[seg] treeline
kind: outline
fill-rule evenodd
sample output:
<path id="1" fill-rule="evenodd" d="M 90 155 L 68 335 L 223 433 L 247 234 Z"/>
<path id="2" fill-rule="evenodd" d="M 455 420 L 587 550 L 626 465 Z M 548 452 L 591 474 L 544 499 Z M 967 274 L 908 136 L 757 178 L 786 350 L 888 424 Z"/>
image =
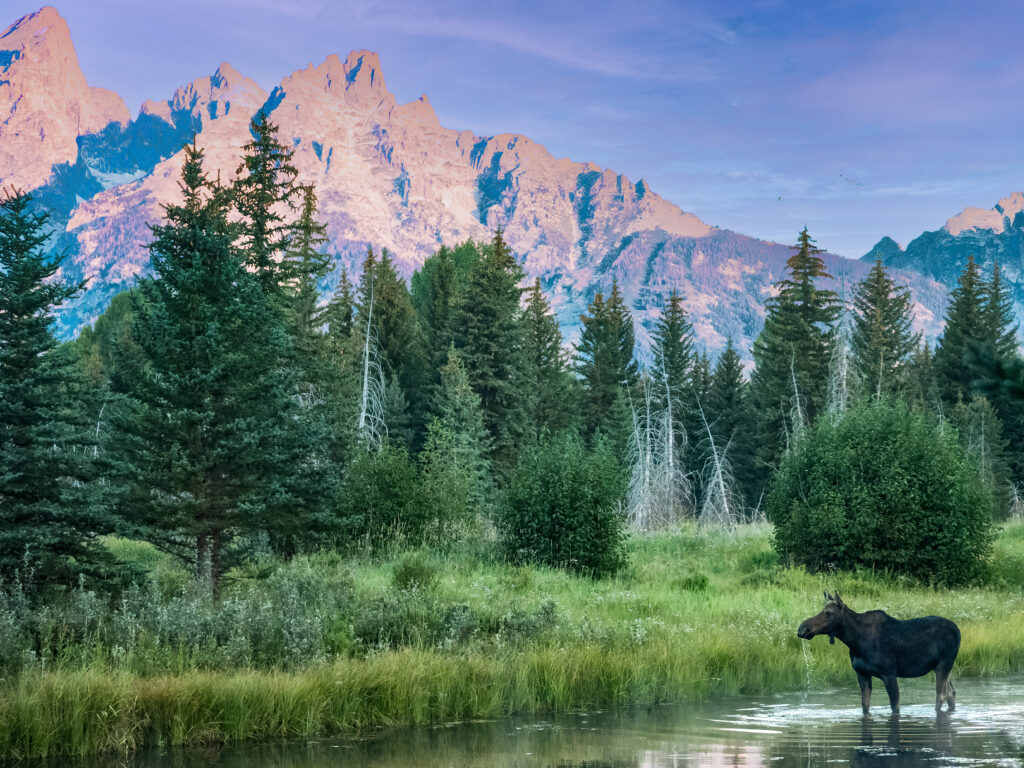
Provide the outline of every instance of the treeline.
<path id="1" fill-rule="evenodd" d="M 539 278 L 530 285 L 498 229 L 491 242 L 439 248 L 405 284 L 389 252 L 368 250 L 358 282 L 342 270 L 330 297 L 319 295 L 333 268 L 314 188 L 297 184 L 290 149 L 276 141 L 274 126 L 260 115 L 231 185 L 205 174 L 201 149 L 187 146 L 180 180 L 181 203 L 166 206 L 164 222 L 152 228 L 152 276 L 114 299 L 108 310 L 73 342 L 59 346 L 52 333 L 51 312 L 84 288 L 59 279 L 59 261 L 46 259 L 47 220 L 23 193 L 7 195 L 0 216 L 0 579 L 45 586 L 121 578 L 100 538 L 109 532 L 147 541 L 187 562 L 214 595 L 226 570 L 258 551 L 288 556 L 319 548 L 377 547 L 396 541 L 442 544 L 495 529 L 508 556 L 606 573 L 621 565 L 622 520 L 650 529 L 690 518 L 725 526 L 757 516 L 771 476 L 797 435 L 824 414 L 862 397 L 898 398 L 955 426 L 1004 512 L 1024 466 L 1021 407 L 1010 395 L 976 396 L 963 358 L 969 343 L 985 344 L 1005 363 L 1018 355 L 1011 302 L 998 265 L 986 279 L 971 260 L 953 293 L 944 334 L 933 352 L 911 328 L 911 298 L 877 262 L 848 305 L 820 283 L 830 276 L 805 229 L 768 308 L 749 380 L 732 340 L 714 362 L 698 346 L 681 296 L 672 292 L 654 331 L 648 367 L 637 363 L 633 318 L 617 285 L 590 301 L 575 350 L 568 352 Z"/>

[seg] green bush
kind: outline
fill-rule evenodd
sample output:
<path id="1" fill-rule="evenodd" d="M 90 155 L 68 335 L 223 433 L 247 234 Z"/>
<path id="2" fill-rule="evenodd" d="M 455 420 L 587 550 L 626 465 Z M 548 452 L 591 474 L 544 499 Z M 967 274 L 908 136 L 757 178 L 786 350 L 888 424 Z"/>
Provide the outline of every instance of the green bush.
<path id="1" fill-rule="evenodd" d="M 428 590 L 437 578 L 438 566 L 426 553 L 419 551 L 411 551 L 402 554 L 395 562 L 392 567 L 392 583 L 397 590 L 409 590 L 413 589 Z"/>
<path id="2" fill-rule="evenodd" d="M 625 564 L 625 521 L 617 506 L 622 494 L 620 470 L 614 459 L 602 450 L 588 455 L 575 437 L 553 439 L 524 452 L 510 479 L 499 510 L 498 525 L 502 545 L 509 559 L 518 563 L 529 562 L 564 568 L 596 576 L 614 573 Z"/>
<path id="3" fill-rule="evenodd" d="M 404 448 L 387 445 L 375 454 L 361 453 L 351 462 L 343 484 L 340 513 L 343 538 L 349 544 L 367 541 L 374 544 L 402 541 L 413 544 L 419 543 L 430 520 L 430 512 L 417 467 L 410 459 Z"/>
<path id="4" fill-rule="evenodd" d="M 785 457 L 771 484 L 765 508 L 775 525 L 774 546 L 781 556 L 815 570 L 868 568 L 910 575 L 928 582 L 958 585 L 981 577 L 992 549 L 994 501 L 980 480 L 977 468 L 965 455 L 953 428 L 942 429 L 928 417 L 902 403 L 875 401 L 854 406 L 839 422 L 822 417 Z"/>

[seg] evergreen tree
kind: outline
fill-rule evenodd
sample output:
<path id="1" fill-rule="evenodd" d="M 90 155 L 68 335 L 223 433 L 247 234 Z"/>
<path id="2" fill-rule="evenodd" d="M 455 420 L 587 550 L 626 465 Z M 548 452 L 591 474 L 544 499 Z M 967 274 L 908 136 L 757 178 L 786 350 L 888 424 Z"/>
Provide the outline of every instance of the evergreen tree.
<path id="1" fill-rule="evenodd" d="M 983 315 L 982 322 L 984 329 L 982 340 L 990 344 L 999 360 L 1007 360 L 1017 355 L 1018 351 L 1017 333 L 1018 329 L 1010 287 L 1004 280 L 1000 263 L 997 258 L 994 263 L 990 280 L 983 282 L 981 290 L 983 305 Z"/>
<path id="2" fill-rule="evenodd" d="M 1003 426 L 995 410 L 985 396 L 976 396 L 968 402 L 960 401 L 950 410 L 950 420 L 954 426 L 966 453 L 973 458 L 983 485 L 992 495 L 999 513 L 1005 515 L 1009 512 L 1010 498 L 1010 472 L 1006 454 L 1007 444 L 1003 436 Z"/>
<path id="3" fill-rule="evenodd" d="M 755 367 L 751 380 L 753 400 L 759 415 L 759 465 L 764 479 L 768 470 L 776 465 L 791 433 L 800 420 L 812 421 L 824 405 L 832 353 L 832 341 L 840 310 L 840 303 L 836 292 L 818 287 L 817 281 L 830 278 L 813 240 L 804 227 L 794 252 L 787 261 L 787 276 L 776 284 L 778 293 L 766 303 L 768 312 L 764 327 L 755 342 L 753 352 Z"/>
<path id="4" fill-rule="evenodd" d="M 295 182 L 297 171 L 293 164 L 293 151 L 277 140 L 277 126 L 271 122 L 264 111 L 260 110 L 252 119 L 250 127 L 251 139 L 243 148 L 243 160 L 237 171 L 238 177 L 234 185 L 235 206 L 242 219 L 241 246 L 247 263 L 256 273 L 264 293 L 274 298 L 275 306 L 282 304 L 283 285 L 289 276 L 278 259 L 288 250 L 292 233 L 292 225 L 287 219 L 287 213 L 294 205 L 294 199 L 301 191 Z"/>
<path id="5" fill-rule="evenodd" d="M 592 436 L 607 429 L 606 422 L 618 397 L 636 382 L 638 364 L 633 358 L 634 346 L 634 328 L 631 314 L 624 304 L 616 282 L 608 299 L 598 292 L 588 308 L 588 313 L 581 316 L 582 330 L 575 357 L 577 372 L 582 381 L 584 393 L 583 420 L 588 433 Z"/>
<path id="6" fill-rule="evenodd" d="M 523 336 L 520 306 L 522 271 L 505 242 L 499 229 L 486 253 L 471 269 L 465 291 L 461 298 L 456 317 L 456 344 L 463 358 L 473 389 L 480 397 L 486 425 L 492 441 L 491 459 L 496 468 L 503 471 L 513 467 L 525 430 Z"/>
<path id="7" fill-rule="evenodd" d="M 200 578 L 215 595 L 223 572 L 230 566 L 229 544 L 237 533 L 265 530 L 277 548 L 289 550 L 288 541 L 323 522 L 321 462 L 313 452 L 291 394 L 293 379 L 280 366 L 287 344 L 287 335 L 257 275 L 247 270 L 243 254 L 235 247 L 239 227 L 229 222 L 230 190 L 209 182 L 202 170 L 202 151 L 188 146 L 180 185 L 184 203 L 165 206 L 165 223 L 152 227 L 151 262 L 156 279 L 140 285 L 145 300 L 136 304 L 132 338 L 137 354 L 134 370 L 124 370 L 118 377 L 123 397 L 112 417 L 113 429 L 108 455 L 114 500 L 127 525 L 164 550 L 193 563 Z"/>
<path id="8" fill-rule="evenodd" d="M 693 330 L 682 304 L 682 298 L 673 290 L 670 295 L 668 304 L 656 324 L 651 352 L 653 359 L 652 368 L 653 385 L 659 396 L 658 401 L 661 407 L 671 409 L 674 432 L 681 437 L 680 445 L 695 444 L 694 435 L 687 435 L 687 419 L 689 411 L 695 404 L 690 391 L 691 378 L 695 358 Z"/>
<path id="9" fill-rule="evenodd" d="M 388 411 L 397 416 L 397 402 L 401 400 L 403 410 L 401 418 L 402 424 L 388 424 L 388 429 L 414 439 L 423 420 L 420 410 L 424 405 L 418 396 L 421 389 L 421 378 L 424 365 L 422 345 L 417 319 L 405 281 L 399 276 L 389 253 L 385 248 L 378 259 L 370 249 L 363 266 L 363 274 L 359 290 L 359 315 L 356 325 L 365 328 L 371 292 L 373 297 L 372 323 L 376 341 L 390 379 L 392 375 L 401 392 L 388 392 L 391 405 Z"/>
<path id="10" fill-rule="evenodd" d="M 283 273 L 287 276 L 290 299 L 289 325 L 294 344 L 301 357 L 317 354 L 316 347 L 322 335 L 321 329 L 325 321 L 325 312 L 318 311 L 319 293 L 318 283 L 331 271 L 332 258 L 322 250 L 328 241 L 326 226 L 317 220 L 317 198 L 313 186 L 301 186 L 302 202 L 300 216 L 292 228 L 288 246 L 281 265 Z"/>
<path id="11" fill-rule="evenodd" d="M 875 262 L 868 276 L 856 286 L 853 297 L 854 321 L 851 343 L 854 366 L 868 391 L 876 393 L 891 393 L 901 390 L 904 385 L 904 366 L 920 342 L 920 334 L 912 331 L 912 311 L 909 289 L 897 287 L 887 273 L 879 257 Z"/>
<path id="12" fill-rule="evenodd" d="M 937 409 L 942 410 L 942 405 L 934 370 L 934 355 L 927 341 L 923 340 L 916 348 L 906 363 L 904 379 L 905 385 L 905 397 L 910 404 L 919 409 L 933 411 Z"/>
<path id="13" fill-rule="evenodd" d="M 983 318 L 984 336 L 981 341 L 991 349 L 993 358 L 1003 365 L 1016 359 L 1019 352 L 1017 338 L 1018 325 L 1016 321 L 1010 287 L 1004 280 L 1000 263 L 996 260 L 993 266 L 991 278 L 983 283 L 982 290 L 984 301 Z M 988 401 L 1001 422 L 1001 431 L 1006 440 L 1004 455 L 1008 468 L 1005 478 L 1008 482 L 1010 477 L 1017 479 L 1024 477 L 1024 404 L 1002 392 L 990 392 Z M 1001 502 L 1006 494 L 1001 492 L 999 496 Z M 1002 480 L 1002 476 L 997 472 L 995 477 Z M 977 388 L 977 382 L 972 381 L 972 386 Z"/>
<path id="14" fill-rule="evenodd" d="M 985 341 L 989 335 L 991 317 L 987 314 L 984 302 L 985 286 L 974 258 L 970 256 L 963 272 L 959 277 L 957 286 L 952 292 L 943 333 L 937 345 L 934 357 L 934 370 L 939 391 L 946 404 L 954 405 L 958 402 L 970 399 L 973 374 L 963 361 L 969 343 L 973 341 Z"/>
<path id="15" fill-rule="evenodd" d="M 717 443 L 728 448 L 727 455 L 730 461 L 733 477 L 743 502 L 749 506 L 756 506 L 759 500 L 756 496 L 757 473 L 755 465 L 755 446 L 756 418 L 749 395 L 749 386 L 743 375 L 743 363 L 730 337 L 724 350 L 719 357 L 714 367 L 704 408 Z"/>
<path id="16" fill-rule="evenodd" d="M 342 267 L 340 277 L 334 293 L 323 312 L 322 319 L 328 336 L 339 349 L 351 335 L 355 326 L 355 296 L 354 287 L 349 278 L 346 269 Z"/>
<path id="17" fill-rule="evenodd" d="M 441 371 L 442 384 L 437 405 L 438 418 L 432 423 L 425 453 L 429 457 L 424 466 L 434 483 L 447 487 L 463 498 L 462 503 L 479 511 L 489 498 L 492 484 L 487 456 L 490 442 L 478 396 L 472 389 L 468 375 L 453 344 L 449 349 L 448 361 Z"/>
<path id="18" fill-rule="evenodd" d="M 71 586 L 77 573 L 95 574 L 104 559 L 94 537 L 109 530 L 101 516 L 94 514 L 86 495 L 86 484 L 92 476 L 92 438 L 85 417 L 85 382 L 77 372 L 76 357 L 69 346 L 59 347 L 52 331 L 52 310 L 77 294 L 85 286 L 54 279 L 61 261 L 45 257 L 44 246 L 48 238 L 48 215 L 33 213 L 31 196 L 13 191 L 0 202 L 0 579 L 10 583 L 16 576 L 25 582 Z"/>
<path id="19" fill-rule="evenodd" d="M 449 348 L 456 338 L 456 328 L 459 307 L 468 282 L 469 269 L 482 257 L 474 242 L 466 242 L 453 250 L 443 246 L 428 258 L 412 278 L 411 298 L 416 311 L 422 338 L 425 363 L 418 397 L 431 406 L 437 401 L 441 386 L 440 371 L 447 362 Z"/>
<path id="20" fill-rule="evenodd" d="M 568 428 L 574 419 L 573 394 L 570 375 L 567 369 L 567 356 L 563 348 L 561 331 L 557 320 L 551 313 L 551 308 L 541 288 L 540 278 L 536 278 L 534 283 L 526 292 L 526 303 L 523 317 L 524 333 L 526 394 L 529 398 L 530 411 L 528 419 L 538 437 L 543 433 L 555 434 Z"/>

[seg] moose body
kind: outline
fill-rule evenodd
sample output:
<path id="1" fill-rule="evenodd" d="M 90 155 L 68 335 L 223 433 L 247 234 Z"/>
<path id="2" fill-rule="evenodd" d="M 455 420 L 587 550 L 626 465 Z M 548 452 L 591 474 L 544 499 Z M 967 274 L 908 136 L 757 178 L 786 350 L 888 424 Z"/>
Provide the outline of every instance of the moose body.
<path id="1" fill-rule="evenodd" d="M 934 670 L 936 678 L 936 711 L 940 710 L 945 702 L 951 712 L 955 707 L 956 692 L 949 677 L 959 649 L 961 633 L 955 623 L 942 617 L 932 616 L 899 621 L 880 610 L 857 613 L 845 605 L 839 596 L 825 593 L 826 603 L 822 612 L 804 621 L 797 630 L 798 637 L 808 640 L 818 634 L 827 634 L 832 642 L 837 638 L 848 646 L 852 665 L 857 675 L 861 690 L 863 712 L 869 712 L 873 676 L 881 679 L 887 691 L 893 713 L 899 712 L 899 692 L 897 679 L 919 677 Z"/>

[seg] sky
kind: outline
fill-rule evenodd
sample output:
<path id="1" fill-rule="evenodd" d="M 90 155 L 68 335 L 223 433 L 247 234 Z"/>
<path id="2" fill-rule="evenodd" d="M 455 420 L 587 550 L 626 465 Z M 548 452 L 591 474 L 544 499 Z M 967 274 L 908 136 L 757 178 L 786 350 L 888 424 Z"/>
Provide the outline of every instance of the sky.
<path id="1" fill-rule="evenodd" d="M 146 98 L 167 99 L 175 88 L 227 61 L 269 91 L 285 76 L 331 54 L 366 48 L 378 52 L 386 84 L 401 102 L 427 94 L 443 126 L 482 134 L 521 133 L 545 145 L 554 155 L 597 164 L 648 182 L 651 189 L 712 225 L 779 242 L 792 242 L 805 224 L 822 248 L 860 258 L 885 234 L 903 245 L 924 231 L 936 229 L 966 206 L 989 208 L 1000 198 L 1024 188 L 1024 97 L 1023 3 L 1019 0 L 957 1 L 724 2 L 505 0 L 362 0 L 53 0 L 68 22 L 81 65 L 90 84 L 116 90 L 134 112 Z M 40 6 L 5 0 L 2 26 Z"/>

